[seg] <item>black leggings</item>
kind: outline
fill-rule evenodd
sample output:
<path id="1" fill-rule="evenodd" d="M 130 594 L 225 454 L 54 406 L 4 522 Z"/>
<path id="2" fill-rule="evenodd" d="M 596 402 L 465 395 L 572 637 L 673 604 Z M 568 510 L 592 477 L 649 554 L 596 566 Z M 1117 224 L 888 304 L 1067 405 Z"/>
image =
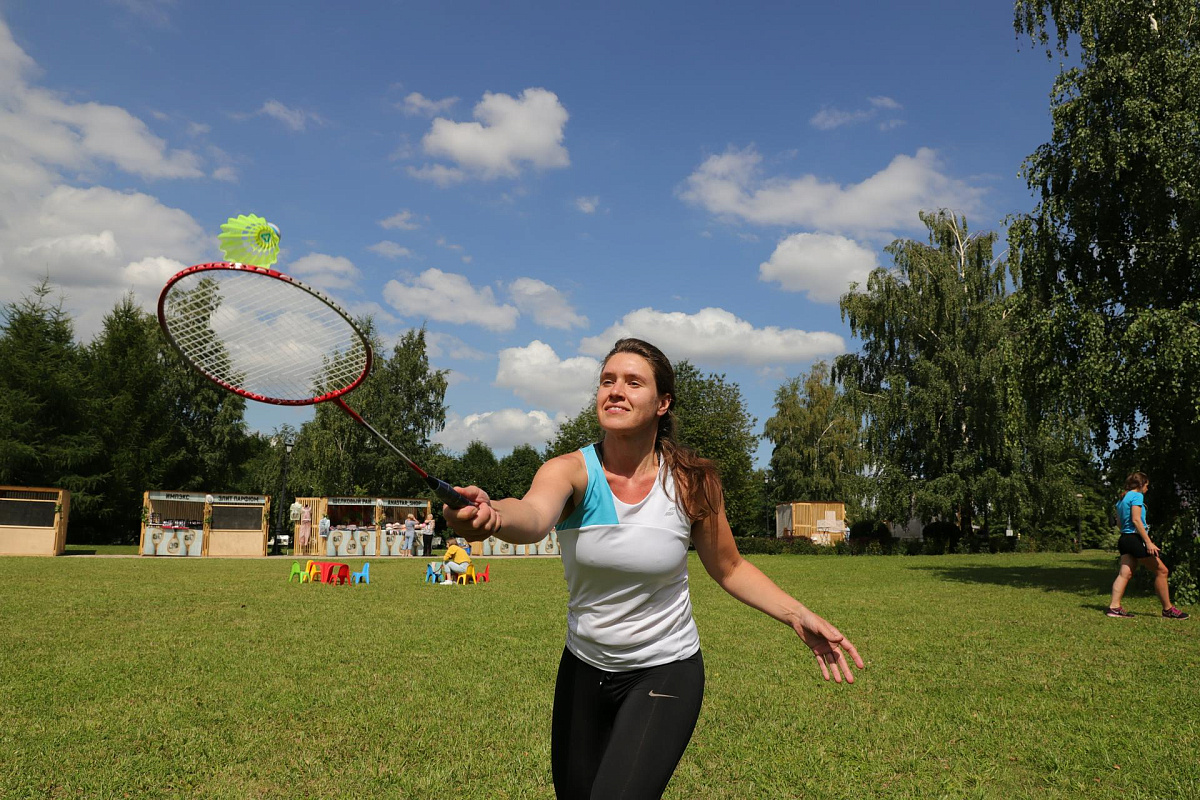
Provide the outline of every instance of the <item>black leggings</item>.
<path id="1" fill-rule="evenodd" d="M 558 800 L 653 800 L 661 797 L 691 737 L 702 705 L 704 672 L 702 653 L 668 664 L 626 672 L 609 672 L 594 668 L 564 649 L 556 682 L 552 728 L 552 776 Z"/>

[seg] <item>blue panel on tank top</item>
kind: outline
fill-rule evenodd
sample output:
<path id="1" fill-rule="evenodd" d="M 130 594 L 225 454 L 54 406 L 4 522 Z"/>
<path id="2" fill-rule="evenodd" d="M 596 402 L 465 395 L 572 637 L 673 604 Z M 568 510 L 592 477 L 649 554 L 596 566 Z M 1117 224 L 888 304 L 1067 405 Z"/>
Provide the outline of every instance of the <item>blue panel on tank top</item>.
<path id="1" fill-rule="evenodd" d="M 570 530 L 599 525 L 616 525 L 618 520 L 612 495 L 593 444 L 580 449 L 584 456 L 588 475 L 588 483 L 583 501 L 564 522 L 557 527 L 561 530 Z"/>

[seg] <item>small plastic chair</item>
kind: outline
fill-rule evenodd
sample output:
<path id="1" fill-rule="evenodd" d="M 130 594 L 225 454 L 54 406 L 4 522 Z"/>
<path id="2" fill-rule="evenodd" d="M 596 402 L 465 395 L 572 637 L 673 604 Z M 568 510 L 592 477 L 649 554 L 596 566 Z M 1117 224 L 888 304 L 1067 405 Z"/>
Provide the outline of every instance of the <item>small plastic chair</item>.
<path id="1" fill-rule="evenodd" d="M 350 573 L 349 566 L 345 564 L 341 564 L 337 568 L 336 574 L 331 569 L 330 582 L 334 585 L 350 585 Z"/>
<path id="2" fill-rule="evenodd" d="M 293 578 L 296 578 L 299 582 L 304 583 L 303 576 L 306 574 L 302 571 L 298 561 L 294 561 L 292 565 L 288 580 L 289 584 Z"/>
<path id="3" fill-rule="evenodd" d="M 478 580 L 473 565 L 468 565 L 465 571 L 457 575 L 457 584 L 466 585 L 468 578 L 473 583 L 477 584 Z"/>
<path id="4" fill-rule="evenodd" d="M 361 571 L 357 572 L 351 574 L 352 581 L 354 584 L 363 583 L 370 584 L 369 573 L 369 562 L 365 562 Z"/>
<path id="5" fill-rule="evenodd" d="M 485 566 L 484 572 L 476 574 L 476 583 L 485 583 L 490 582 L 489 571 L 490 573 L 490 563 Z"/>
<path id="6" fill-rule="evenodd" d="M 438 583 L 440 578 L 439 574 L 432 565 L 427 564 L 426 572 L 424 582 Z"/>

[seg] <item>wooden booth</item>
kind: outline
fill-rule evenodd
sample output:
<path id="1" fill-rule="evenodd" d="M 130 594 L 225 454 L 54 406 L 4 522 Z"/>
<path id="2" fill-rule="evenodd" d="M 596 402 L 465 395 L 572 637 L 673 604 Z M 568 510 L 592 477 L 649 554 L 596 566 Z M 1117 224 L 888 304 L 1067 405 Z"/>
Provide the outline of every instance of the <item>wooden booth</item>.
<path id="1" fill-rule="evenodd" d="M 217 557 L 249 557 L 266 555 L 271 501 L 265 495 L 215 494 L 189 492 L 147 491 L 144 495 L 144 522 L 139 549 L 141 555 L 188 557 L 212 556 Z"/>
<path id="2" fill-rule="evenodd" d="M 844 540 L 849 533 L 845 520 L 845 504 L 840 502 L 796 502 L 776 505 L 776 537 L 801 536 L 812 539 L 814 543 L 832 545 Z"/>
<path id="3" fill-rule="evenodd" d="M 292 521 L 296 556 L 351 557 L 399 556 L 403 537 L 394 532 L 385 531 L 387 523 L 403 523 L 410 512 L 421 522 L 432 512 L 431 502 L 427 500 L 406 498 L 330 497 L 297 497 L 301 519 Z M 419 552 L 422 543 L 419 531 L 414 546 L 414 554 Z M 303 520 L 305 515 L 311 518 L 306 532 Z M 328 526 L 322 525 L 322 520 L 328 520 Z"/>
<path id="4" fill-rule="evenodd" d="M 0 555 L 37 555 L 52 556 L 64 553 L 69 510 L 70 493 L 66 490 L 54 488 L 0 487 Z"/>

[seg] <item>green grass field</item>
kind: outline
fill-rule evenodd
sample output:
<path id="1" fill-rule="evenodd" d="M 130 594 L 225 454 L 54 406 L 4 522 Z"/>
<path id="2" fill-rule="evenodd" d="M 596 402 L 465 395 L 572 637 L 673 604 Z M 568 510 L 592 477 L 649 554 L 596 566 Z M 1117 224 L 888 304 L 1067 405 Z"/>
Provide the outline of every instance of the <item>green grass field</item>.
<path id="1" fill-rule="evenodd" d="M 423 584 L 421 561 L 375 561 L 370 586 L 340 587 L 286 583 L 291 559 L 217 560 L 66 557 L 0 559 L 0 798 L 253 797 L 550 798 L 549 725 L 554 673 L 564 637 L 565 589 L 557 559 L 493 559 L 491 585 L 446 588 Z M 869 664 L 853 688 L 823 683 L 811 655 L 788 629 L 732 600 L 692 561 L 693 599 L 707 666 L 707 692 L 696 734 L 667 792 L 669 798 L 1200 798 L 1200 620 L 1162 621 L 1155 599 L 1142 593 L 1127 599 L 1137 619 L 1115 620 L 1102 616 L 1117 558 L 1101 553 L 936 557 L 757 557 L 752 559 L 786 589 L 843 628 Z"/>

